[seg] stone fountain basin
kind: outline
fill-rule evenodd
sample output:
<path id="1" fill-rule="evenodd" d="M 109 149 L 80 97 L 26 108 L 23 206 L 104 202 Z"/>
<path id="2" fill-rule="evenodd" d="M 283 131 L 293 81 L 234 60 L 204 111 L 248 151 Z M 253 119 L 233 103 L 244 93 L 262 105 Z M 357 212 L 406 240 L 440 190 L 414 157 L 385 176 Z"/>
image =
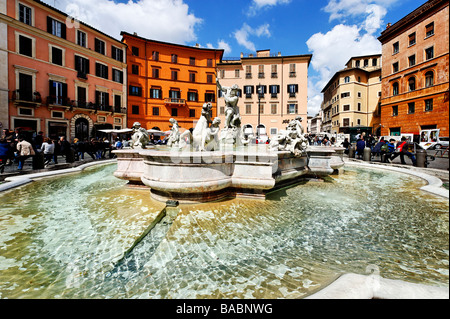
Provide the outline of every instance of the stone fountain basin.
<path id="1" fill-rule="evenodd" d="M 245 147 L 240 149 L 206 152 L 199 152 L 184 150 L 162 148 L 142 149 L 131 149 L 114 151 L 118 159 L 118 167 L 114 175 L 119 178 L 128 180 L 133 184 L 140 184 L 150 188 L 152 197 L 158 200 L 165 201 L 169 199 L 175 199 L 183 203 L 202 202 L 216 200 L 229 196 L 265 198 L 267 192 L 290 183 L 298 182 L 299 177 L 306 174 L 321 176 L 331 174 L 344 165 L 338 150 L 322 147 L 311 147 L 307 149 L 308 156 L 297 157 L 286 151 L 270 151 L 263 147 Z"/>

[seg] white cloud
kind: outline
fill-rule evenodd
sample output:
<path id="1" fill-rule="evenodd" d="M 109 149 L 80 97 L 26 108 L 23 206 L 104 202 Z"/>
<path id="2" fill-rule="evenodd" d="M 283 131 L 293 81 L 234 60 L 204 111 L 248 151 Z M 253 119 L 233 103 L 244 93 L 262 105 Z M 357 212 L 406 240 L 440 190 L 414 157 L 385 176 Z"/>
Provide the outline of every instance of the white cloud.
<path id="1" fill-rule="evenodd" d="M 287 4 L 291 2 L 291 0 L 252 0 L 252 2 L 247 12 L 247 15 L 252 16 L 257 14 L 261 9 L 268 8 L 281 4 Z"/>
<path id="2" fill-rule="evenodd" d="M 210 43 L 209 43 L 205 46 L 210 49 L 223 49 L 224 51 L 224 56 L 229 55 L 232 51 L 231 47 L 228 43 L 223 40 L 219 40 L 217 44 L 217 46 L 214 46 Z"/>
<path id="3" fill-rule="evenodd" d="M 257 28 L 253 28 L 248 25 L 245 22 L 242 27 L 238 30 L 234 32 L 234 36 L 238 43 L 243 46 L 247 49 L 253 52 L 257 51 L 256 50 L 256 46 L 253 42 L 249 40 L 249 37 L 254 36 L 259 37 L 263 36 L 270 37 L 271 35 L 270 31 L 269 30 L 269 24 L 264 24 L 260 26 Z"/>
<path id="4" fill-rule="evenodd" d="M 125 31 L 131 33 L 137 32 L 139 36 L 162 41 L 184 44 L 197 39 L 195 27 L 203 21 L 189 12 L 189 7 L 181 0 L 130 0 L 126 3 L 116 3 L 111 0 L 57 0 L 56 7 L 61 10 L 115 38 L 121 39 L 120 32 Z M 49 4 L 53 6 L 53 0 L 43 0 Z"/>
<path id="5" fill-rule="evenodd" d="M 308 112 L 312 115 L 318 112 L 322 98 L 321 91 L 335 73 L 339 70 L 344 68 L 346 63 L 351 57 L 356 56 L 381 53 L 381 45 L 377 38 L 368 33 L 363 33 L 364 30 L 355 25 L 350 26 L 339 24 L 325 34 L 321 33 L 317 33 L 310 37 L 306 43 L 313 56 L 311 62 L 311 67 L 319 74 L 315 77 L 311 77 L 308 89 L 309 94 L 308 108 Z M 320 95 L 320 99 L 316 98 Z"/>

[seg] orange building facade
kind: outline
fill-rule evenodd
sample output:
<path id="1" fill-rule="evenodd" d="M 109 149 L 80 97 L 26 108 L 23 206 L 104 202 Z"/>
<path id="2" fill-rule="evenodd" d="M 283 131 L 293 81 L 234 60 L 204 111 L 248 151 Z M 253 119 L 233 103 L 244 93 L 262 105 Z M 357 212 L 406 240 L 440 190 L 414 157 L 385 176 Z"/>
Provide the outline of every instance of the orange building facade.
<path id="1" fill-rule="evenodd" d="M 201 114 L 201 110 L 204 103 L 211 102 L 213 109 L 213 117 L 217 115 L 216 68 L 223 55 L 223 50 L 208 49 L 174 44 L 151 40 L 131 34 L 122 31 L 122 42 L 127 45 L 128 70 L 128 127 L 132 126 L 134 122 L 140 122 L 142 126 L 148 129 L 155 128 L 165 131 L 169 129 L 169 119 L 174 118 L 182 128 L 189 129 L 194 127 Z"/>
<path id="2" fill-rule="evenodd" d="M 383 61 L 382 72 L 381 127 L 381 135 L 398 135 L 404 133 L 419 134 L 420 130 L 427 129 L 440 129 L 440 136 L 449 136 L 449 1 L 431 0 L 415 10 L 396 23 L 387 27 L 378 38 L 382 44 L 382 57 Z"/>
<path id="3" fill-rule="evenodd" d="M 7 97 L 1 96 L 0 107 L 2 127 L 11 129 L 20 128 L 28 135 L 41 131 L 47 136 L 54 138 L 64 136 L 70 140 L 75 138 L 84 139 L 104 136 L 99 130 L 111 128 L 121 129 L 126 127 L 126 110 L 127 102 L 126 85 L 127 81 L 126 46 L 121 42 L 81 22 L 72 19 L 66 14 L 40 1 L 26 0 L 1 0 L 0 9 L 0 32 L 7 40 L 2 39 L 2 59 L 6 60 L 6 73 L 1 76 L 8 80 L 6 84 L 0 80 L 0 86 L 7 86 Z"/>

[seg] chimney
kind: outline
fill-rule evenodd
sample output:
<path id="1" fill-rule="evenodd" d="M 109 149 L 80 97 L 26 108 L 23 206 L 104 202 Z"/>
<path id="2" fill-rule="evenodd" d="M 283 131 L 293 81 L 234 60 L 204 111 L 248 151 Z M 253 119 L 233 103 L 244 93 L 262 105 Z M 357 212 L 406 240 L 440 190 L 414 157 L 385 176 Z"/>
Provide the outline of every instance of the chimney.
<path id="1" fill-rule="evenodd" d="M 387 30 L 392 24 L 391 23 L 387 23 L 386 28 Z"/>
<path id="2" fill-rule="evenodd" d="M 137 36 L 137 32 L 134 32 L 133 35 L 136 36 Z"/>
<path id="3" fill-rule="evenodd" d="M 196 48 L 199 48 L 200 45 L 197 43 L 195 45 Z"/>

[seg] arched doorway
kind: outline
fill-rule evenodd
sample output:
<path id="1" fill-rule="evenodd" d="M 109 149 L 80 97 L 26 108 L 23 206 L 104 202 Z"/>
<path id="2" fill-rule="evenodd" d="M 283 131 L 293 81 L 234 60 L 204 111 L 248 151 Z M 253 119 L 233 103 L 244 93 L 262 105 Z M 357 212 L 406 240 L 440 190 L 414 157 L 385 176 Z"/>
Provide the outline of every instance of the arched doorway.
<path id="1" fill-rule="evenodd" d="M 85 118 L 78 118 L 75 122 L 75 138 L 77 138 L 82 141 L 86 139 L 89 139 L 89 121 Z"/>

